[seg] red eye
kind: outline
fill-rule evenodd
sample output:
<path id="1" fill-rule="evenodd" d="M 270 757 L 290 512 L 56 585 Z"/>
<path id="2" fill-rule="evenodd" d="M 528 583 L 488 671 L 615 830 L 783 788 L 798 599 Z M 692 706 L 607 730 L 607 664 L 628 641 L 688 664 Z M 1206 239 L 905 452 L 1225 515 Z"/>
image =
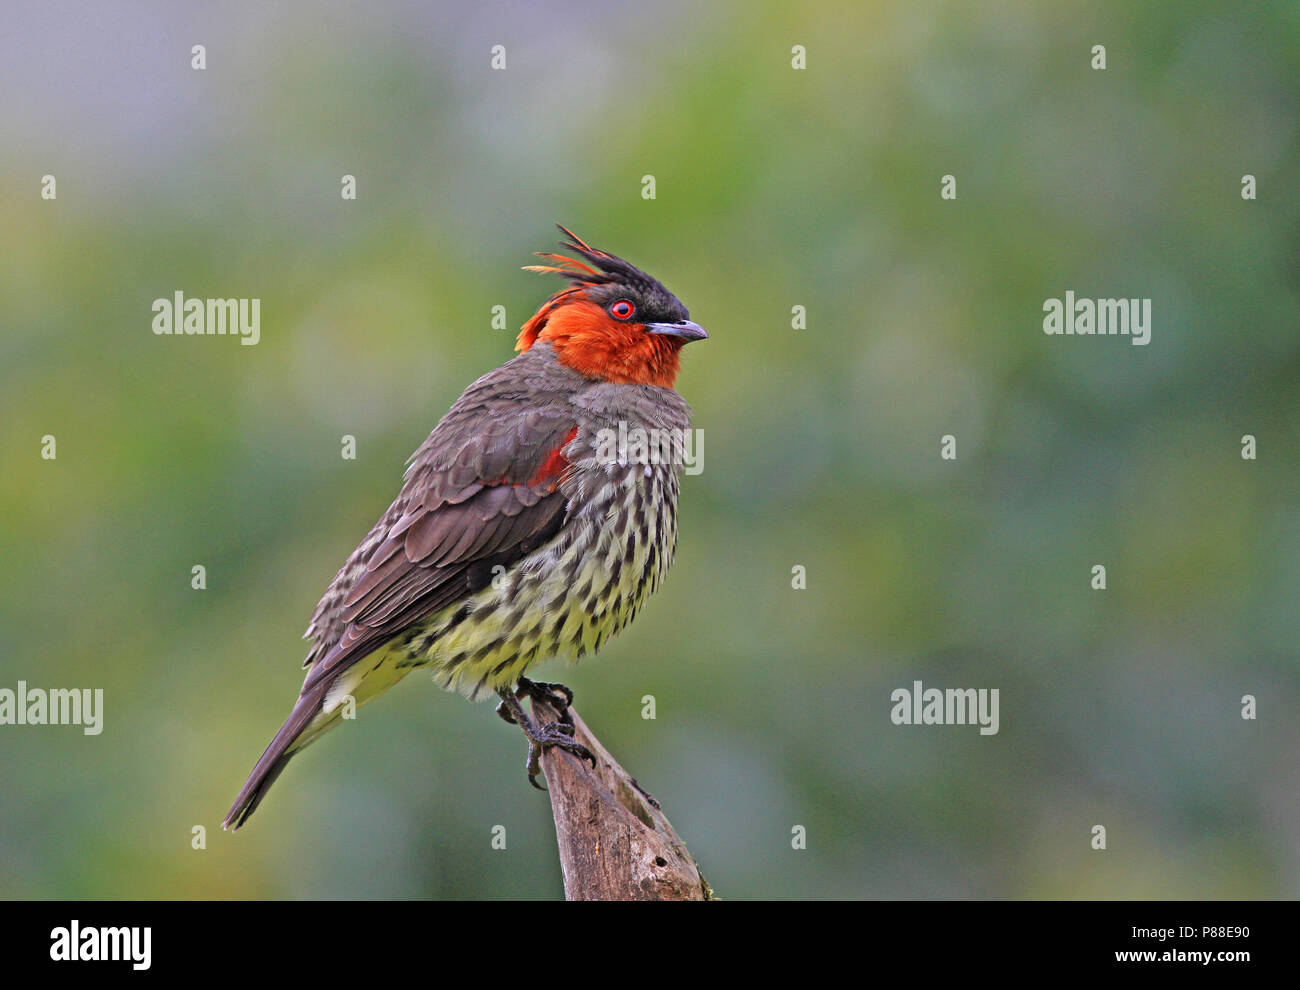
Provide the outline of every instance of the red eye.
<path id="1" fill-rule="evenodd" d="M 610 307 L 610 313 L 616 318 L 620 320 L 627 320 L 634 314 L 635 310 L 633 303 L 628 300 L 619 300 Z"/>

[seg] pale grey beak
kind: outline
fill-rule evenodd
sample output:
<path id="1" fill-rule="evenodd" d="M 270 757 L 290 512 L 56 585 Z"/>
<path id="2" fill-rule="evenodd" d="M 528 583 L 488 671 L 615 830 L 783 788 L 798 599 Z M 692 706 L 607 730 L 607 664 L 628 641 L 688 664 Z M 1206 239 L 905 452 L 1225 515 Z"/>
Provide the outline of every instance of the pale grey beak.
<path id="1" fill-rule="evenodd" d="M 685 342 L 705 339 L 709 336 L 704 329 L 694 322 L 686 320 L 673 323 L 648 323 L 644 325 L 648 332 L 681 338 Z"/>

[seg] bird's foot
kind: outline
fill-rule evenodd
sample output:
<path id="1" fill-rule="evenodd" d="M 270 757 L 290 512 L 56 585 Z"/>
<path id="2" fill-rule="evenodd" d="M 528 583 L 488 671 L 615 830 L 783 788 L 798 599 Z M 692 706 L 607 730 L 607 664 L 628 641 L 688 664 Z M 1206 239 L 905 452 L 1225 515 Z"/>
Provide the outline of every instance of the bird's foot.
<path id="1" fill-rule="evenodd" d="M 572 691 L 562 685 L 534 682 L 521 678 L 516 691 L 505 687 L 497 692 L 501 700 L 495 711 L 507 722 L 518 725 L 529 742 L 529 752 L 526 764 L 526 770 L 530 783 L 538 789 L 544 789 L 537 781 L 537 776 L 541 773 L 540 758 L 544 749 L 557 747 L 582 759 L 590 761 L 594 769 L 598 763 L 589 749 L 573 738 L 575 728 L 568 710 L 573 698 Z M 560 721 L 546 726 L 539 725 L 524 711 L 519 699 L 529 697 L 535 705 L 542 701 L 555 709 Z"/>
<path id="2" fill-rule="evenodd" d="M 536 682 L 520 677 L 515 697 L 520 698 L 529 697 L 535 705 L 539 703 L 546 703 L 556 712 L 561 724 L 572 727 L 573 721 L 569 711 L 574 699 L 574 692 L 565 685 L 551 682 Z"/>

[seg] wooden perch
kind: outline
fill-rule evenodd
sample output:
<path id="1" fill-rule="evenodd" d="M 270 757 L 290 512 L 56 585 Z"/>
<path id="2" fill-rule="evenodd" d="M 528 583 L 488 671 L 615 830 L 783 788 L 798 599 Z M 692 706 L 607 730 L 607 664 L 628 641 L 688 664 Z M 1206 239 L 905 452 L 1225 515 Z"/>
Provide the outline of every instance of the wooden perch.
<path id="1" fill-rule="evenodd" d="M 574 710 L 570 709 L 576 731 L 574 736 L 596 756 L 597 767 L 557 748 L 547 749 L 541 759 L 553 812 L 566 900 L 709 900 L 714 896 L 686 847 L 654 800 L 642 790 L 594 736 Z M 533 719 L 541 726 L 557 720 L 549 705 L 532 705 Z"/>

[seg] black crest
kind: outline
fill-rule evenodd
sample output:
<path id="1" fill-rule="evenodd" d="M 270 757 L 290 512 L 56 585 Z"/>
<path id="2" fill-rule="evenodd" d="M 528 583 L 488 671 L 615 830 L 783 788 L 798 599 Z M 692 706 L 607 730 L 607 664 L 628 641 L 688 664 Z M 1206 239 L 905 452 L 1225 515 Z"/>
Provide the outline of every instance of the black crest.
<path id="1" fill-rule="evenodd" d="M 621 258 L 604 251 L 593 248 L 564 225 L 556 223 L 569 240 L 562 242 L 562 247 L 577 254 L 579 258 L 550 253 L 537 253 L 551 264 L 526 266 L 525 270 L 560 275 L 575 287 L 599 290 L 608 286 L 608 291 L 590 294 L 604 302 L 605 295 L 612 298 L 622 294 L 634 294 L 645 312 L 666 320 L 679 320 L 688 318 L 686 307 L 657 279 Z"/>

